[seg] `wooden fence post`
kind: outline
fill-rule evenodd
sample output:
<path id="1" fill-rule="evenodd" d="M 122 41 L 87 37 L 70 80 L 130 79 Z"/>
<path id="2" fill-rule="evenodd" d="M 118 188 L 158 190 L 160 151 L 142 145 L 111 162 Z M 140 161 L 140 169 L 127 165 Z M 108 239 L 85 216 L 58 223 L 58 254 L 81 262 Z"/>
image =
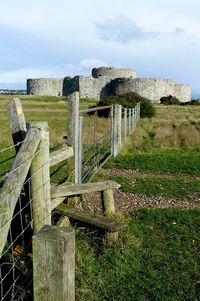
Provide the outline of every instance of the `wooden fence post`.
<path id="1" fill-rule="evenodd" d="M 79 183 L 79 164 L 78 160 L 79 154 L 79 144 L 78 146 L 79 134 L 78 130 L 79 128 L 79 92 L 74 92 L 69 96 L 68 109 L 68 113 L 67 122 L 68 126 L 67 133 L 67 143 L 68 145 L 73 147 L 74 149 L 74 154 L 75 160 L 74 164 L 75 170 L 75 183 Z"/>
<path id="2" fill-rule="evenodd" d="M 117 107 L 117 122 L 118 138 L 118 148 L 119 150 L 122 146 L 122 107 L 123 106 L 119 105 Z"/>
<path id="3" fill-rule="evenodd" d="M 134 128 L 136 128 L 137 122 L 138 110 L 137 109 L 138 105 L 136 105 L 136 107 L 134 109 Z"/>
<path id="4" fill-rule="evenodd" d="M 129 108 L 128 111 L 128 124 L 129 130 L 128 131 L 130 136 L 131 132 L 131 116 L 132 118 L 131 113 L 131 108 Z"/>
<path id="5" fill-rule="evenodd" d="M 114 203 L 113 190 L 111 189 L 107 189 L 102 191 L 103 200 L 104 214 L 107 216 L 113 216 L 111 215 L 115 214 L 115 208 Z"/>
<path id="6" fill-rule="evenodd" d="M 7 105 L 7 110 L 10 122 L 10 127 L 13 139 L 14 144 L 16 144 L 23 141 L 25 137 L 27 132 L 26 123 L 24 115 L 22 106 L 19 98 L 13 98 Z M 18 148 L 17 146 L 16 151 L 18 151 L 19 147 Z"/>
<path id="7" fill-rule="evenodd" d="M 31 184 L 32 205 L 33 215 L 33 222 L 34 232 L 38 231 L 45 225 L 51 225 L 51 204 L 50 187 L 49 152 L 49 131 L 47 122 L 36 122 L 29 124 L 29 127 L 35 127 L 40 129 L 41 133 L 41 140 L 39 145 L 38 150 L 32 161 L 30 170 Z"/>
<path id="8" fill-rule="evenodd" d="M 112 217 L 115 213 L 115 208 L 114 201 L 113 190 L 111 189 L 107 189 L 102 191 L 103 207 L 104 211 L 104 215 L 108 217 Z M 106 236 L 108 241 L 113 242 L 117 241 L 118 237 L 118 232 L 107 232 Z"/>
<path id="9" fill-rule="evenodd" d="M 124 138 L 125 136 L 124 140 L 126 143 L 127 137 L 127 108 L 124 108 Z"/>
<path id="10" fill-rule="evenodd" d="M 121 120 L 122 110 L 122 106 L 117 104 L 117 105 L 114 106 L 114 114 L 113 131 L 113 157 L 116 157 L 118 153 L 119 149 L 120 148 L 122 144 L 121 129 Z"/>
<path id="11" fill-rule="evenodd" d="M 37 234 L 33 236 L 33 271 L 34 293 L 34 301 L 75 301 L 75 229 L 52 226 L 44 226 Z"/>
<path id="12" fill-rule="evenodd" d="M 77 161 L 78 159 L 77 166 L 78 164 L 77 169 L 77 183 L 80 184 L 82 183 L 82 159 L 83 143 L 83 135 L 82 137 L 83 133 L 83 116 L 79 116 L 78 121 L 78 134 L 79 132 L 78 146 L 77 157 L 78 155 Z"/>

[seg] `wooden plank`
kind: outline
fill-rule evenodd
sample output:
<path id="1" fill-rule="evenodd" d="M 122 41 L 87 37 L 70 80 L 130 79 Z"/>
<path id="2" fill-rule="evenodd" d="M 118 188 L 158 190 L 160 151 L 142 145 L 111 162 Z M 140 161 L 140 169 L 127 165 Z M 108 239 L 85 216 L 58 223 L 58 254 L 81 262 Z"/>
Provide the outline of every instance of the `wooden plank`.
<path id="1" fill-rule="evenodd" d="M 127 226 L 122 223 L 114 220 L 103 216 L 99 215 L 83 210 L 81 210 L 72 206 L 64 204 L 60 204 L 56 209 L 58 212 L 71 218 L 102 228 L 111 232 L 117 232 L 121 230 Z"/>
<path id="2" fill-rule="evenodd" d="M 75 229 L 52 226 L 44 226 L 37 234 L 33 236 L 33 272 L 34 294 L 34 301 L 75 301 Z"/>
<path id="3" fill-rule="evenodd" d="M 49 161 L 50 167 L 55 165 L 73 156 L 74 154 L 73 147 L 71 147 L 67 145 L 64 146 L 60 149 L 51 153 L 50 154 L 50 163 Z"/>
<path id="4" fill-rule="evenodd" d="M 85 193 L 102 191 L 108 189 L 116 189 L 120 188 L 120 184 L 117 183 L 113 181 L 109 180 L 109 181 L 100 182 L 92 183 L 74 184 L 70 185 L 63 185 L 51 188 L 51 198 L 55 198 L 66 197 L 70 196 L 83 194 Z"/>
<path id="5" fill-rule="evenodd" d="M 2 254 L 3 249 L 6 242 L 9 229 L 16 204 L 21 192 L 22 187 L 27 175 L 34 155 L 36 151 L 39 144 L 41 135 L 39 130 L 35 128 L 28 130 L 25 142 L 21 146 L 19 151 L 17 154 L 8 177 L 6 181 L 1 189 L 0 194 L 0 227 L 1 231 L 0 240 L 0 254 Z"/>
<path id="6" fill-rule="evenodd" d="M 15 146 L 16 153 L 18 152 L 26 135 L 27 131 L 26 121 L 25 118 L 20 100 L 20 99 L 15 97 L 10 101 L 8 102 L 7 107 L 7 111 L 9 119 L 10 127 L 14 144 Z M 11 225 L 10 231 L 12 231 L 12 240 L 17 242 L 21 241 L 23 243 L 24 247 L 29 244 L 30 236 L 32 232 L 31 225 L 28 228 L 26 221 L 32 219 L 31 214 L 31 206 L 30 201 L 31 195 L 30 190 L 29 173 L 28 174 L 24 186 L 25 197 L 23 200 L 23 206 L 25 209 L 19 214 L 15 216 L 15 225 L 21 225 L 21 229 L 27 229 L 21 233 L 19 238 L 19 233 L 13 231 L 14 224 Z M 17 206 L 17 208 L 19 204 L 19 200 Z M 14 214 L 15 215 L 15 211 Z"/>
<path id="7" fill-rule="evenodd" d="M 37 122 L 29 124 L 29 126 L 34 128 L 35 127 L 39 129 L 41 133 L 41 138 L 37 153 L 34 157 L 30 168 L 31 182 L 32 207 L 33 213 L 33 224 L 34 232 L 38 231 L 45 225 L 51 225 L 51 206 L 50 185 L 50 181 L 49 158 L 49 131 L 47 122 Z"/>

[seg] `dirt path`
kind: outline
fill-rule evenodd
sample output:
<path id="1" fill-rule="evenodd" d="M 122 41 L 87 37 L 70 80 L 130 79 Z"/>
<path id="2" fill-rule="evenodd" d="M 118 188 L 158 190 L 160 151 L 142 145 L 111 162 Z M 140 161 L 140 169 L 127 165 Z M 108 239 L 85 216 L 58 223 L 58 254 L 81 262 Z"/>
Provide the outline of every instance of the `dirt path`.
<path id="1" fill-rule="evenodd" d="M 163 173 L 155 172 L 145 172 L 137 170 L 130 170 L 113 168 L 111 169 L 102 169 L 101 172 L 103 175 L 108 176 L 120 176 L 125 177 L 130 179 L 134 179 L 138 177 L 158 177 L 168 179 L 174 179 L 178 177 L 184 178 L 186 180 L 191 180 L 193 179 L 200 180 L 200 177 L 194 177 L 187 175 L 182 175 L 184 174 L 179 175 L 179 174 L 176 175 Z"/>
<path id="2" fill-rule="evenodd" d="M 150 197 L 145 195 L 139 194 L 128 193 L 124 192 L 120 189 L 114 191 L 115 205 L 117 214 L 123 214 L 133 210 L 144 208 L 168 208 L 191 209 L 200 208 L 200 204 L 194 196 L 194 201 L 190 201 L 186 199 L 179 199 L 172 197 L 166 197 L 158 196 L 156 197 L 152 196 Z M 103 174 L 107 176 L 120 176 L 131 179 L 135 179 L 138 177 L 154 176 L 163 177 L 168 179 L 177 177 L 172 175 L 166 174 L 141 172 L 133 170 L 111 169 L 107 169 L 102 171 Z M 86 207 L 91 211 L 95 213 L 100 213 L 104 209 L 102 208 L 101 195 L 100 193 L 91 193 L 83 196 L 83 200 Z M 184 179 L 195 179 L 185 175 Z"/>

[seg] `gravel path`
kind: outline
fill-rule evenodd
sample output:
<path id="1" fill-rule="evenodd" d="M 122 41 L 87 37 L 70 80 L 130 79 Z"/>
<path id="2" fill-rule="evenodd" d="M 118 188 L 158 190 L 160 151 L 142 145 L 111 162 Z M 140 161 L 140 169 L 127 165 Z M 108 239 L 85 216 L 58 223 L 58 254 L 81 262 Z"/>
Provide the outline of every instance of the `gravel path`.
<path id="1" fill-rule="evenodd" d="M 114 191 L 114 195 L 116 211 L 117 214 L 124 214 L 130 211 L 143 208 L 168 208 L 191 209 L 200 208 L 200 204 L 198 198 L 194 196 L 193 201 L 185 199 L 179 199 L 172 197 L 171 198 L 159 196 L 155 197 L 150 197 L 145 195 L 128 193 L 124 192 L 120 189 Z M 102 173 L 108 176 L 115 176 L 119 175 L 130 179 L 134 179 L 139 176 L 162 176 L 166 178 L 175 178 L 175 176 L 166 174 L 152 173 L 142 173 L 138 171 L 132 170 L 107 169 L 102 171 Z M 91 211 L 95 213 L 99 213 L 103 210 L 102 206 L 101 195 L 100 193 L 91 193 L 84 195 L 83 200 L 86 207 Z M 192 177 L 186 177 L 183 177 L 189 179 Z"/>
<path id="2" fill-rule="evenodd" d="M 102 169 L 101 172 L 103 175 L 108 176 L 118 176 L 127 177 L 130 179 L 134 179 L 138 177 L 160 177 L 168 179 L 174 179 L 178 177 L 184 178 L 186 180 L 191 180 L 193 179 L 200 180 L 200 177 L 194 177 L 187 175 L 182 175 L 184 174 L 178 175 L 180 174 L 175 175 L 171 174 L 165 174 L 157 172 L 145 172 L 137 170 L 130 170 L 113 168 L 111 169 Z"/>

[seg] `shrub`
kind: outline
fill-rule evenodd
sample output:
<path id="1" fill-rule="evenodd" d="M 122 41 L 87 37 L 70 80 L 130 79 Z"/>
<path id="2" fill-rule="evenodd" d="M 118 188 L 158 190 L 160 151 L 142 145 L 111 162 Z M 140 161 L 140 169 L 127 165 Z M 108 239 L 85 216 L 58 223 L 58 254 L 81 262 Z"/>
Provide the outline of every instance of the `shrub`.
<path id="1" fill-rule="evenodd" d="M 162 97 L 160 100 L 161 104 L 168 105 L 178 105 L 182 104 L 180 102 L 175 96 L 169 95 L 170 96 Z"/>
<path id="2" fill-rule="evenodd" d="M 155 116 L 156 112 L 155 107 L 148 99 L 143 99 L 140 104 L 140 117 L 142 118 L 147 117 L 151 117 Z"/>
<path id="3" fill-rule="evenodd" d="M 182 106 L 187 105 L 189 105 L 200 106 L 200 99 L 193 99 L 189 102 L 187 102 L 181 103 Z"/>
<path id="4" fill-rule="evenodd" d="M 134 108 L 139 101 L 141 105 L 141 117 L 153 117 L 155 114 L 155 108 L 154 106 L 149 99 L 147 99 L 134 92 L 129 92 L 121 95 L 111 96 L 109 96 L 104 98 L 96 105 L 101 106 L 103 106 L 113 104 L 119 104 L 126 108 Z"/>

